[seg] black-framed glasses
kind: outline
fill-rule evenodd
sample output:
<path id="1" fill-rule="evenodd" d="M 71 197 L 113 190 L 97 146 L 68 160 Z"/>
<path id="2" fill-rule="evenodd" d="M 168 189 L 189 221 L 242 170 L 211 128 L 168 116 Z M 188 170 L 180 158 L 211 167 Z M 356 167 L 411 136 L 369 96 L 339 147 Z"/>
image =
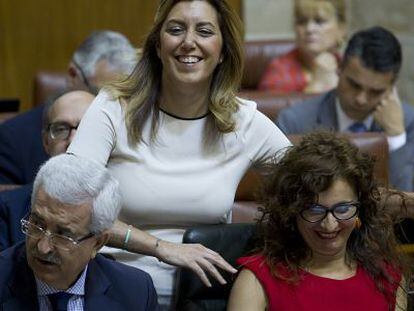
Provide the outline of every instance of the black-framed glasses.
<path id="1" fill-rule="evenodd" d="M 91 84 L 86 76 L 84 71 L 80 65 L 73 59 L 72 58 L 72 62 L 78 70 L 80 74 L 82 81 L 86 87 L 92 94 L 97 95 L 99 91 L 98 88 Z"/>
<path id="2" fill-rule="evenodd" d="M 47 128 L 47 130 L 50 134 L 50 137 L 55 140 L 63 140 L 68 139 L 70 135 L 72 130 L 77 130 L 78 126 L 79 125 L 73 126 L 65 122 L 53 122 L 55 123 L 50 123 Z"/>
<path id="3" fill-rule="evenodd" d="M 336 204 L 329 208 L 319 204 L 315 203 L 307 205 L 300 213 L 300 216 L 306 221 L 313 223 L 321 222 L 330 212 L 337 220 L 342 221 L 348 220 L 352 218 L 357 215 L 360 204 L 359 202 L 341 202 Z"/>
<path id="4" fill-rule="evenodd" d="M 46 236 L 49 242 L 52 246 L 64 251 L 68 251 L 72 250 L 76 247 L 82 242 L 96 235 L 91 233 L 81 238 L 77 239 L 58 234 L 53 233 L 41 227 L 36 225 L 25 219 L 21 219 L 21 229 L 24 234 L 31 237 L 36 239 L 40 239 Z"/>

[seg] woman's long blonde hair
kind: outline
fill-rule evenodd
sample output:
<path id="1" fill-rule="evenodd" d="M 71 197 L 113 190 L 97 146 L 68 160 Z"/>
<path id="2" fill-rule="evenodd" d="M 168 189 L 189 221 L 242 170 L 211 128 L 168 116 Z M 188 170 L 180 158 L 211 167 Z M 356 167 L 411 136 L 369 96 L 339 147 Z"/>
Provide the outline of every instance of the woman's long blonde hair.
<path id="1" fill-rule="evenodd" d="M 121 100 L 126 103 L 126 124 L 130 143 L 138 143 L 142 141 L 142 129 L 145 123 L 151 115 L 153 119 L 151 133 L 151 140 L 155 139 L 158 125 L 159 113 L 158 102 L 161 90 L 162 64 L 157 54 L 157 48 L 160 44 L 160 34 L 163 24 L 174 5 L 182 1 L 205 1 L 212 5 L 217 11 L 220 28 L 223 38 L 223 46 L 222 51 L 223 61 L 215 69 L 210 87 L 209 106 L 210 115 L 207 129 L 213 129 L 215 136 L 233 131 L 235 127 L 234 113 L 238 110 L 238 103 L 235 95 L 240 85 L 243 69 L 242 24 L 238 16 L 224 0 L 165 0 L 160 2 L 153 26 L 146 38 L 139 61 L 129 77 L 109 86 L 109 90 L 113 97 Z"/>

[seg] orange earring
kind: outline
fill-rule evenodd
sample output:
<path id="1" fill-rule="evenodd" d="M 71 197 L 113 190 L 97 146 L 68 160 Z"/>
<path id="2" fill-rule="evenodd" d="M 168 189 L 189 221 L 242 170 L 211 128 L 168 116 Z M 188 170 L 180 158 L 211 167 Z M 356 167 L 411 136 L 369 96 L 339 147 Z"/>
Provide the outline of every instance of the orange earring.
<path id="1" fill-rule="evenodd" d="M 362 223 L 359 217 L 357 215 L 355 223 L 355 227 L 356 229 L 360 229 L 362 225 Z"/>

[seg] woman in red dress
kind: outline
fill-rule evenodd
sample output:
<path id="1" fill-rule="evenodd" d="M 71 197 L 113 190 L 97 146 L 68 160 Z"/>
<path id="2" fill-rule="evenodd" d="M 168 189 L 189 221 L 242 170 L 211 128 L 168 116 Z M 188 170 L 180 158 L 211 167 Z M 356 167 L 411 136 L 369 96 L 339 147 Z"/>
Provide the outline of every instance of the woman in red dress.
<path id="1" fill-rule="evenodd" d="M 338 311 L 361 310 L 406 310 L 406 302 L 404 277 L 406 270 L 402 254 L 397 252 L 397 243 L 393 231 L 392 217 L 385 212 L 380 202 L 380 193 L 373 179 L 373 161 L 345 139 L 329 133 L 315 133 L 304 137 L 300 144 L 291 148 L 274 168 L 263 194 L 263 215 L 259 223 L 260 244 L 254 255 L 242 258 L 238 261 L 243 267 L 233 287 L 229 303 L 229 310 L 296 310 L 333 310 Z"/>

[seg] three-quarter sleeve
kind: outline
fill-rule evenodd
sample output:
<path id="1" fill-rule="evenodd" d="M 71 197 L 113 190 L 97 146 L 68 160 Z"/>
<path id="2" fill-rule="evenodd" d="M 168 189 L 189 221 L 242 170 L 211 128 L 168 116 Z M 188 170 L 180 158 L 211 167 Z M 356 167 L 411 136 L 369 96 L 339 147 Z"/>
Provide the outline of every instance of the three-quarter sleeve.
<path id="1" fill-rule="evenodd" d="M 77 132 L 67 151 L 69 153 L 88 158 L 101 164 L 106 165 L 116 143 L 116 130 L 120 121 L 122 118 L 122 110 L 119 102 L 110 98 L 109 94 L 104 91 L 101 91 L 90 106 L 78 127 Z"/>

